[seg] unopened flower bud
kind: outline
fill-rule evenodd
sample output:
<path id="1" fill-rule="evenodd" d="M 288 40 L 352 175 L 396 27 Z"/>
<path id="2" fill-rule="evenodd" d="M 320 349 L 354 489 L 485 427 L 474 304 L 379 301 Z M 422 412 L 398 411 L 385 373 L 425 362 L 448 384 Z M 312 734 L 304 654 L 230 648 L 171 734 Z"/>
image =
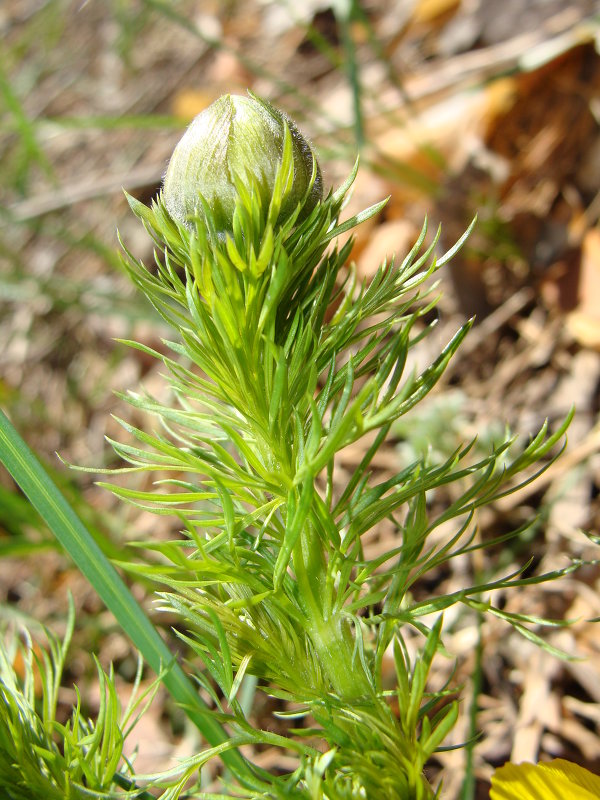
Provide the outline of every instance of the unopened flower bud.
<path id="1" fill-rule="evenodd" d="M 201 196 L 210 209 L 218 232 L 231 231 L 234 211 L 238 196 L 236 181 L 248 181 L 258 187 L 263 208 L 268 208 L 273 192 L 276 175 L 282 160 L 286 122 L 291 134 L 294 172 L 292 189 L 283 199 L 280 216 L 291 213 L 305 197 L 309 189 L 313 172 L 314 156 L 310 146 L 290 119 L 269 104 L 252 96 L 224 95 L 198 115 L 193 121 L 175 149 L 164 179 L 163 195 L 166 208 L 173 219 L 189 226 L 191 219 L 202 212 Z M 316 177 L 299 217 L 304 219 L 322 198 L 322 178 L 317 164 Z"/>

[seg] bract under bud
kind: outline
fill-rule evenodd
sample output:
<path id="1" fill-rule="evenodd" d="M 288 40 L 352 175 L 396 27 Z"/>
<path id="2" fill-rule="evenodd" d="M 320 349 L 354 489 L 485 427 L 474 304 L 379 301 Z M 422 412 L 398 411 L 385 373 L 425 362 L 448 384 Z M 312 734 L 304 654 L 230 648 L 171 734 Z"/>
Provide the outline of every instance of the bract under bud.
<path id="1" fill-rule="evenodd" d="M 283 199 L 280 216 L 291 213 L 306 196 L 311 183 L 315 161 L 311 147 L 288 117 L 267 103 L 253 96 L 224 95 L 198 115 L 193 121 L 175 149 L 164 179 L 163 196 L 166 207 L 172 218 L 190 227 L 190 220 L 202 213 L 202 197 L 209 208 L 218 232 L 231 231 L 234 211 L 238 196 L 236 180 L 258 187 L 263 208 L 268 208 L 273 192 L 277 172 L 282 160 L 286 123 L 291 135 L 294 173 L 292 187 Z M 322 198 L 322 180 L 320 170 L 317 164 L 316 176 L 298 219 L 305 218 Z"/>

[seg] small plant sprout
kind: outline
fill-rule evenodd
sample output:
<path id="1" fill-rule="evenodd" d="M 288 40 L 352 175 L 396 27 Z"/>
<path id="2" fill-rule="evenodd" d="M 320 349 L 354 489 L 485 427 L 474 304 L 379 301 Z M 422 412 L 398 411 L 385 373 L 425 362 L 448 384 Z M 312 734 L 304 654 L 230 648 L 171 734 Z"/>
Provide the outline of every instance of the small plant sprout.
<path id="1" fill-rule="evenodd" d="M 158 538 L 137 544 L 155 556 L 122 566 L 156 583 L 161 607 L 178 616 L 177 633 L 185 647 L 184 669 L 208 704 L 201 713 L 212 725 L 206 749 L 160 774 L 127 776 L 164 798 L 303 798 L 307 800 L 433 800 L 442 790 L 428 779 L 426 765 L 446 740 L 459 714 L 459 689 L 446 685 L 432 692 L 427 679 L 434 661 L 449 657 L 443 646 L 443 612 L 455 605 L 498 616 L 544 647 L 536 628 L 544 621 L 498 609 L 490 601 L 490 592 L 557 578 L 574 567 L 534 577 L 516 574 L 420 599 L 414 584 L 447 562 L 487 545 L 474 535 L 477 510 L 528 483 L 546 467 L 564 438 L 569 418 L 552 433 L 546 425 L 524 445 L 512 448 L 513 438 L 502 438 L 486 452 L 467 443 L 435 461 L 420 453 L 394 477 L 378 478 L 371 462 L 391 431 L 433 389 L 472 325 L 468 321 L 421 372 L 405 370 L 410 349 L 432 330 L 427 320 L 436 301 L 427 282 L 461 248 L 469 231 L 446 254 L 435 257 L 436 239 L 426 245 L 426 225 L 405 260 L 383 263 L 369 282 L 359 283 L 348 263 L 353 241 L 337 238 L 379 212 L 384 201 L 343 222 L 340 216 L 358 166 L 338 190 L 325 190 L 313 150 L 290 119 L 256 96 L 223 96 L 194 120 L 173 154 L 160 195 L 149 207 L 129 196 L 129 204 L 155 243 L 155 264 L 145 265 L 124 247 L 123 262 L 132 279 L 173 331 L 160 352 L 142 343 L 126 342 L 163 363 L 171 391 L 168 403 L 141 392 L 125 396 L 152 421 L 142 429 L 123 421 L 126 442 L 110 441 L 126 472 L 157 472 L 155 491 L 109 483 L 114 494 L 158 515 L 176 515 L 182 533 L 171 541 Z M 246 700 L 249 686 L 279 702 L 279 733 L 258 727 Z M 269 774 L 251 760 L 266 745 L 293 756 L 298 767 L 282 774 Z M 388 519 L 396 526 L 395 547 L 369 558 L 364 536 Z M 227 762 L 219 790 L 203 791 L 200 770 L 211 758 Z M 353 471 L 340 480 L 339 453 L 361 441 L 363 456 Z M 431 492 L 450 483 L 456 488 L 444 509 L 429 503 Z M 383 675 L 384 659 L 393 663 L 393 681 Z"/>

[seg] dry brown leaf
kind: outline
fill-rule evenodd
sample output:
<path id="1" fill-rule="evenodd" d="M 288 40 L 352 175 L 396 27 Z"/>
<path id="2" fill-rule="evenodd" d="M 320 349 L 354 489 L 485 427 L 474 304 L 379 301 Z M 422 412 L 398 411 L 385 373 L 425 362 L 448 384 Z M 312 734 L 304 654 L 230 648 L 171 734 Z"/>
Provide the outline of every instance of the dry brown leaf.
<path id="1" fill-rule="evenodd" d="M 460 4 L 460 0 L 417 0 L 411 16 L 415 23 L 427 25 L 433 23 L 441 18 L 451 14 L 459 8 Z"/>
<path id="2" fill-rule="evenodd" d="M 570 332 L 577 342 L 586 347 L 600 349 L 600 306 L 598 302 L 600 295 L 600 230 L 593 228 L 585 234 L 582 247 L 579 283 L 579 303 L 577 307 L 567 318 L 567 324 Z"/>
<path id="3" fill-rule="evenodd" d="M 217 95 L 213 92 L 209 91 L 186 89 L 182 89 L 176 93 L 171 104 L 172 113 L 176 116 L 186 120 L 190 120 L 200 113 L 216 99 Z"/>
<path id="4" fill-rule="evenodd" d="M 385 261 L 389 262 L 393 257 L 396 262 L 401 263 L 405 255 L 409 252 L 419 233 L 409 220 L 392 220 L 383 223 L 376 228 L 356 262 L 358 279 L 371 279 L 379 268 Z"/>

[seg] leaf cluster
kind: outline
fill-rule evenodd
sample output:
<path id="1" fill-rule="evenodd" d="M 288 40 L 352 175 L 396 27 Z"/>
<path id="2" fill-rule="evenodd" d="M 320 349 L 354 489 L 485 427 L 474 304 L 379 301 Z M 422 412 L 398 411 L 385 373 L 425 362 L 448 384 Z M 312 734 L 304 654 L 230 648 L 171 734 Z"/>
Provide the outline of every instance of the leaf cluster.
<path id="1" fill-rule="evenodd" d="M 126 250 L 124 263 L 130 275 L 178 335 L 159 352 L 136 342 L 127 343 L 163 361 L 174 402 L 160 402 L 145 394 L 131 393 L 126 400 L 156 418 L 159 427 L 151 433 L 121 421 L 131 441 L 111 444 L 127 465 L 122 471 L 160 471 L 155 492 L 110 485 L 116 495 L 158 514 L 176 514 L 182 523 L 182 537 L 173 541 L 139 543 L 161 558 L 123 566 L 163 584 L 162 604 L 180 616 L 185 630 L 179 635 L 203 666 L 195 675 L 212 700 L 215 718 L 234 731 L 232 741 L 266 742 L 267 732 L 253 730 L 237 698 L 246 676 L 255 676 L 264 690 L 296 705 L 317 727 L 293 729 L 280 744 L 298 753 L 304 765 L 291 784 L 314 797 L 355 797 L 409 798 L 434 796 L 423 777 L 423 767 L 450 729 L 458 712 L 444 690 L 427 700 L 426 678 L 432 659 L 441 648 L 441 613 L 455 603 L 500 615 L 528 637 L 542 641 L 534 631 L 540 620 L 503 614 L 486 600 L 491 590 L 525 585 L 518 573 L 419 603 L 410 594 L 415 581 L 453 558 L 483 546 L 476 538 L 476 510 L 529 483 L 547 464 L 570 420 L 550 434 L 546 425 L 517 456 L 509 456 L 510 436 L 498 442 L 486 456 L 473 458 L 473 442 L 460 447 L 441 464 L 420 457 L 392 478 L 378 482 L 371 463 L 394 423 L 409 412 L 432 390 L 471 326 L 467 322 L 427 367 L 407 372 L 409 351 L 433 328 L 427 321 L 437 300 L 425 282 L 455 254 L 469 232 L 442 258 L 435 258 L 436 239 L 426 247 L 426 226 L 402 263 L 384 263 L 369 283 L 357 284 L 354 272 L 343 270 L 352 242 L 336 247 L 334 239 L 377 211 L 381 204 L 341 224 L 339 217 L 354 175 L 299 223 L 300 210 L 280 224 L 279 213 L 293 170 L 289 145 L 284 154 L 271 204 L 263 208 L 258 187 L 240 185 L 232 234 L 223 236 L 211 222 L 209 207 L 190 229 L 171 220 L 159 198 L 150 209 L 130 198 L 131 206 L 156 242 L 155 266 L 148 268 Z M 376 558 L 364 557 L 363 535 L 388 518 L 398 530 L 398 546 Z M 369 437 L 362 460 L 339 492 L 335 478 L 337 454 L 364 437 Z M 396 656 L 398 718 L 392 712 L 382 679 L 382 660 L 390 645 Z M 434 515 L 427 498 L 448 483 L 461 487 L 454 501 Z M 410 661 L 402 633 L 408 625 L 423 633 L 424 643 L 417 661 Z M 325 739 L 329 747 L 327 759 L 301 744 L 308 731 Z M 431 536 L 443 524 L 449 532 L 444 538 Z"/>
<path id="2" fill-rule="evenodd" d="M 124 741 L 142 710 L 143 697 L 135 698 L 141 675 L 141 664 L 129 706 L 122 711 L 112 673 L 106 674 L 97 663 L 100 694 L 98 715 L 93 721 L 84 716 L 78 691 L 72 712 L 66 721 L 60 722 L 57 707 L 65 658 L 73 630 L 74 614 L 71 604 L 66 634 L 62 643 L 48 631 L 46 650 L 34 645 L 26 630 L 24 643 L 18 636 L 5 636 L 0 653 L 0 785 L 3 797 L 13 800 L 29 800 L 33 797 L 81 800 L 92 797 L 131 796 L 147 796 L 131 781 L 132 767 L 123 754 Z"/>

